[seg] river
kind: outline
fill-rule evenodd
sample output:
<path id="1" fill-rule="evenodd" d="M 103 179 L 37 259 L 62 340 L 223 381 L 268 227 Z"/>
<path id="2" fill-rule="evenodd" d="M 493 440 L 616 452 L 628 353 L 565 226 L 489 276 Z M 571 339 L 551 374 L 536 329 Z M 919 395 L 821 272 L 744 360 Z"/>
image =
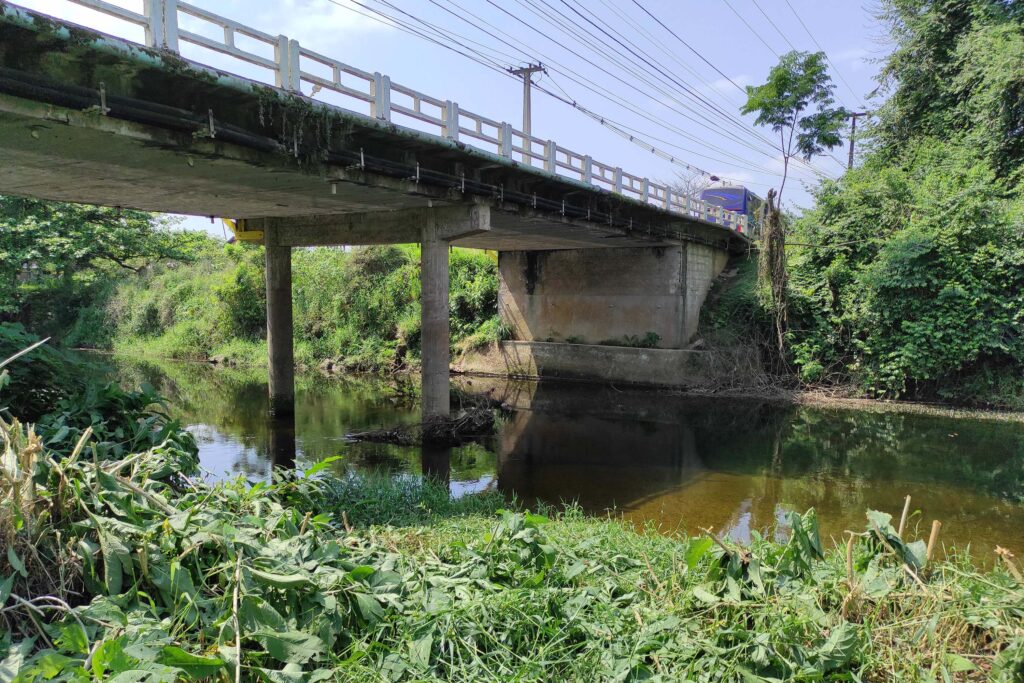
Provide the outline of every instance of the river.
<path id="1" fill-rule="evenodd" d="M 203 364 L 102 357 L 100 373 L 127 386 L 148 382 L 170 399 L 172 411 L 197 437 L 202 465 L 213 478 L 241 475 L 254 480 L 268 477 L 274 461 L 305 467 L 328 456 L 343 456 L 332 465 L 340 471 L 376 469 L 397 473 L 428 473 L 447 480 L 454 496 L 494 488 L 525 503 L 575 501 L 592 514 L 612 511 L 640 524 L 651 523 L 666 533 L 710 528 L 743 543 L 754 533 L 785 533 L 785 513 L 816 508 L 824 535 L 838 538 L 844 529 L 864 530 L 866 509 L 886 510 L 898 519 L 905 495 L 912 495 L 911 533 L 926 537 L 933 518 L 943 521 L 941 541 L 970 549 L 985 564 L 998 544 L 1024 556 L 1024 423 L 899 412 L 780 405 L 748 400 L 685 397 L 665 393 L 581 384 L 515 383 L 477 378 L 459 380 L 468 392 L 490 394 L 510 407 L 493 438 L 447 451 L 348 441 L 347 433 L 417 422 L 417 405 L 407 388 L 390 380 L 331 378 L 308 374 L 298 377 L 295 424 L 268 420 L 265 376 L 262 370 L 218 369 Z"/>

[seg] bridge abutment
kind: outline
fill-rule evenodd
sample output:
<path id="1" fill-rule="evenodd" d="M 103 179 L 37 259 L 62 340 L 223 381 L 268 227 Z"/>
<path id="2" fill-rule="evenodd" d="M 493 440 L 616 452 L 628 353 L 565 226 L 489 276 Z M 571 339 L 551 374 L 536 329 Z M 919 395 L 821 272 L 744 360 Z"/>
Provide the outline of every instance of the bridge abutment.
<path id="1" fill-rule="evenodd" d="M 515 340 L 531 342 L 565 342 L 628 346 L 644 344 L 666 349 L 684 349 L 697 333 L 701 308 L 713 281 L 725 266 L 729 253 L 700 243 L 685 242 L 678 244 L 653 247 L 501 252 L 499 256 L 499 310 L 504 321 L 514 332 Z"/>

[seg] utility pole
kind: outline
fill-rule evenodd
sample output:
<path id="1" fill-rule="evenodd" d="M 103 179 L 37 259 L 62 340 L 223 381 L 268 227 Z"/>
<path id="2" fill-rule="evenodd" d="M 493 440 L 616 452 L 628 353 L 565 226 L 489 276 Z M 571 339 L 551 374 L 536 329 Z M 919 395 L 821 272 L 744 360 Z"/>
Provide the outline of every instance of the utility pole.
<path id="1" fill-rule="evenodd" d="M 848 115 L 851 120 L 851 127 L 848 164 L 848 169 L 852 169 L 854 162 L 854 141 L 856 130 L 857 117 L 867 116 L 869 112 L 855 112 Z"/>
<path id="2" fill-rule="evenodd" d="M 539 61 L 537 64 L 529 64 L 525 67 L 514 69 L 509 67 L 509 72 L 517 76 L 521 76 L 524 82 L 523 101 L 523 125 L 522 129 L 526 136 L 531 136 L 531 96 L 532 74 L 539 72 L 547 72 Z M 524 151 L 523 158 L 523 163 L 530 165 L 531 161 L 529 154 Z M 530 148 L 530 143 L 528 140 L 524 142 L 524 148 Z"/>

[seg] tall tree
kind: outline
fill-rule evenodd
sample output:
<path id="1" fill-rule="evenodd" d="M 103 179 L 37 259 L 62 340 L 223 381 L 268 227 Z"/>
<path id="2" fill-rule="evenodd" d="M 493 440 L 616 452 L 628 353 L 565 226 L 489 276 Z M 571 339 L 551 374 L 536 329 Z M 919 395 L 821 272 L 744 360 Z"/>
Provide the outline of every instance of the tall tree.
<path id="1" fill-rule="evenodd" d="M 32 299 L 55 306 L 58 290 L 75 291 L 116 271 L 137 272 L 153 262 L 169 259 L 188 259 L 191 254 L 190 244 L 200 236 L 170 231 L 166 222 L 149 213 L 93 206 L 44 201 L 0 195 L 0 321 L 25 319 L 25 306 Z"/>
<path id="2" fill-rule="evenodd" d="M 740 111 L 745 114 L 757 113 L 756 124 L 770 127 L 779 137 L 779 148 L 783 158 L 784 170 L 777 198 L 781 202 L 792 156 L 798 155 L 808 161 L 814 156 L 841 144 L 840 130 L 849 113 L 845 108 L 835 106 L 834 91 L 835 87 L 827 71 L 827 58 L 823 52 L 812 53 L 792 51 L 782 56 L 778 64 L 771 69 L 767 80 L 763 85 L 747 87 L 748 100 Z"/>
<path id="3" fill-rule="evenodd" d="M 778 192 L 769 192 L 759 255 L 759 282 L 773 316 L 779 358 L 784 358 L 787 321 L 785 235 L 780 214 L 782 197 L 792 156 L 797 155 L 809 161 L 813 156 L 842 143 L 839 131 L 849 113 L 844 108 L 835 106 L 834 87 L 826 68 L 827 58 L 823 52 L 812 53 L 793 51 L 782 56 L 779 63 L 769 71 L 768 79 L 763 85 L 747 87 L 748 100 L 741 110 L 745 114 L 757 113 L 756 124 L 768 126 L 779 135 L 779 148 L 783 158 L 783 175 Z"/>

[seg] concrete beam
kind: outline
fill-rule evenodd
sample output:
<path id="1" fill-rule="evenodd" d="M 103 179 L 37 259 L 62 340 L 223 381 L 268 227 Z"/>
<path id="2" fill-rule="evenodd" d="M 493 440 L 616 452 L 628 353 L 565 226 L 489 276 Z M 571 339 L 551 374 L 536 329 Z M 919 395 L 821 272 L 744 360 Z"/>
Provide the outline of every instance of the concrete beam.
<path id="1" fill-rule="evenodd" d="M 478 204 L 462 204 L 462 205 L 342 214 L 250 219 L 245 222 L 245 229 L 274 229 L 278 246 L 294 247 L 412 243 L 420 242 L 423 237 L 424 226 L 430 224 L 432 239 L 446 241 L 487 232 L 491 229 L 490 206 Z"/>

